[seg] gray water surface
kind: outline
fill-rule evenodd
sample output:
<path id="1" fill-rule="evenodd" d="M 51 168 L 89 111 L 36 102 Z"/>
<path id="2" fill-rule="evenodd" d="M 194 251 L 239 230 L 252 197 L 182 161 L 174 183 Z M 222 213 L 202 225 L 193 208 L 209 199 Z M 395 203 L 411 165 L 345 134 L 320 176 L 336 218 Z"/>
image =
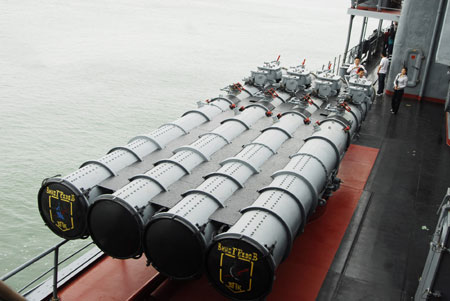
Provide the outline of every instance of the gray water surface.
<path id="1" fill-rule="evenodd" d="M 220 88 L 241 80 L 264 61 L 274 60 L 280 55 L 283 66 L 299 65 L 305 57 L 307 66 L 315 70 L 344 51 L 349 16 L 345 13 L 351 1 L 340 0 L 296 1 L 243 0 L 219 1 L 136 0 L 130 1 L 83 0 L 73 1 L 49 0 L 34 1 L 30 0 L 13 1 L 1 0 L 0 5 L 0 275 L 62 240 L 44 226 L 37 209 L 36 196 L 42 179 L 59 174 L 65 175 L 73 171 L 84 161 L 101 158 L 112 147 L 126 144 L 131 137 L 149 132 L 164 123 L 174 120 L 198 101 L 217 96 Z M 359 37 L 360 20 L 356 20 L 352 45 Z M 377 24 L 369 23 L 368 35 Z"/>

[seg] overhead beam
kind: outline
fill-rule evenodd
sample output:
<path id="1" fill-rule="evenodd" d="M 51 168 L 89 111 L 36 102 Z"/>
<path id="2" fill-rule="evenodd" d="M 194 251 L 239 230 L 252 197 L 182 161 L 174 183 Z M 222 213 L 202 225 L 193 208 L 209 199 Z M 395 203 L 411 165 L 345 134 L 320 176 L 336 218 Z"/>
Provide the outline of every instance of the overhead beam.
<path id="1" fill-rule="evenodd" d="M 384 12 L 373 11 L 367 10 L 363 10 L 359 9 L 349 8 L 347 12 L 348 14 L 352 15 L 365 17 L 392 21 L 398 22 L 400 17 L 400 11 Z"/>

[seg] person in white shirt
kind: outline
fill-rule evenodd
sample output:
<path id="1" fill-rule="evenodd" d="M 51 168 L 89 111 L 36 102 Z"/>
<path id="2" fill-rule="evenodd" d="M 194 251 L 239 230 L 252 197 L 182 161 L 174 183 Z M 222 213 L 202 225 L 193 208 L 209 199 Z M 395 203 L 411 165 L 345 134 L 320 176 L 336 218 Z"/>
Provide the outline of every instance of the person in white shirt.
<path id="1" fill-rule="evenodd" d="M 392 107 L 391 112 L 393 114 L 397 114 L 404 92 L 404 88 L 406 87 L 408 81 L 407 72 L 407 68 L 403 67 L 401 71 L 401 73 L 397 74 L 394 81 L 394 94 L 392 98 L 392 104 L 391 102 Z"/>
<path id="2" fill-rule="evenodd" d="M 366 74 L 366 71 L 363 65 L 361 64 L 360 63 L 360 58 L 358 57 L 356 57 L 354 61 L 354 64 L 352 64 L 348 67 L 347 72 L 350 76 L 355 75 L 357 74 L 357 70 L 360 68 L 364 68 L 363 69 Z"/>
<path id="3" fill-rule="evenodd" d="M 378 77 L 378 87 L 377 96 L 379 96 L 383 94 L 384 93 L 385 81 L 386 76 L 388 68 L 389 62 L 389 61 L 387 58 L 385 53 L 383 52 L 381 55 L 381 59 L 380 64 L 377 71 Z"/>
<path id="4" fill-rule="evenodd" d="M 359 68 L 357 71 L 357 78 L 360 79 L 366 79 L 365 74 L 365 70 L 363 68 Z"/>

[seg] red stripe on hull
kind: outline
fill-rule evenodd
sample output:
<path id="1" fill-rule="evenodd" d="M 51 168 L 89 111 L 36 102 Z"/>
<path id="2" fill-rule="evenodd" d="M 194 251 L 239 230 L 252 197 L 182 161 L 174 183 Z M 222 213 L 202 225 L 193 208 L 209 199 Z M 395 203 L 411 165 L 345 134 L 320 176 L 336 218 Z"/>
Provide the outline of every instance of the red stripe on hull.
<path id="1" fill-rule="evenodd" d="M 430 97 L 424 97 L 420 98 L 418 95 L 412 94 L 404 93 L 403 97 L 408 99 L 412 99 L 420 101 L 423 100 L 435 103 L 443 104 L 445 103 L 445 99 L 442 99 Z M 394 93 L 394 92 L 389 90 L 385 90 L 385 93 L 388 95 L 393 95 Z"/>
<path id="2" fill-rule="evenodd" d="M 447 145 L 450 146 L 450 112 L 446 112 L 446 137 Z"/>

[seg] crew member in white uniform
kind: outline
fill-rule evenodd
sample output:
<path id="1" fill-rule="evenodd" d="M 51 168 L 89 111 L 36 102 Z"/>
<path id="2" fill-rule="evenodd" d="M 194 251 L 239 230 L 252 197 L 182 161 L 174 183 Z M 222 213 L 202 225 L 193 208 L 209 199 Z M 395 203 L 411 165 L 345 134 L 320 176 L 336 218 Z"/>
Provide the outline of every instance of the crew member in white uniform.
<path id="1" fill-rule="evenodd" d="M 380 64 L 377 71 L 378 77 L 378 87 L 377 96 L 381 96 L 384 92 L 385 82 L 386 75 L 388 70 L 389 61 L 384 52 L 382 52 L 381 55 L 381 59 Z"/>
<path id="2" fill-rule="evenodd" d="M 348 67 L 347 72 L 350 76 L 355 75 L 356 75 L 359 68 L 363 68 L 363 69 L 366 74 L 366 70 L 362 64 L 360 64 L 360 58 L 358 57 L 356 57 L 354 61 L 354 64 L 352 64 Z"/>

